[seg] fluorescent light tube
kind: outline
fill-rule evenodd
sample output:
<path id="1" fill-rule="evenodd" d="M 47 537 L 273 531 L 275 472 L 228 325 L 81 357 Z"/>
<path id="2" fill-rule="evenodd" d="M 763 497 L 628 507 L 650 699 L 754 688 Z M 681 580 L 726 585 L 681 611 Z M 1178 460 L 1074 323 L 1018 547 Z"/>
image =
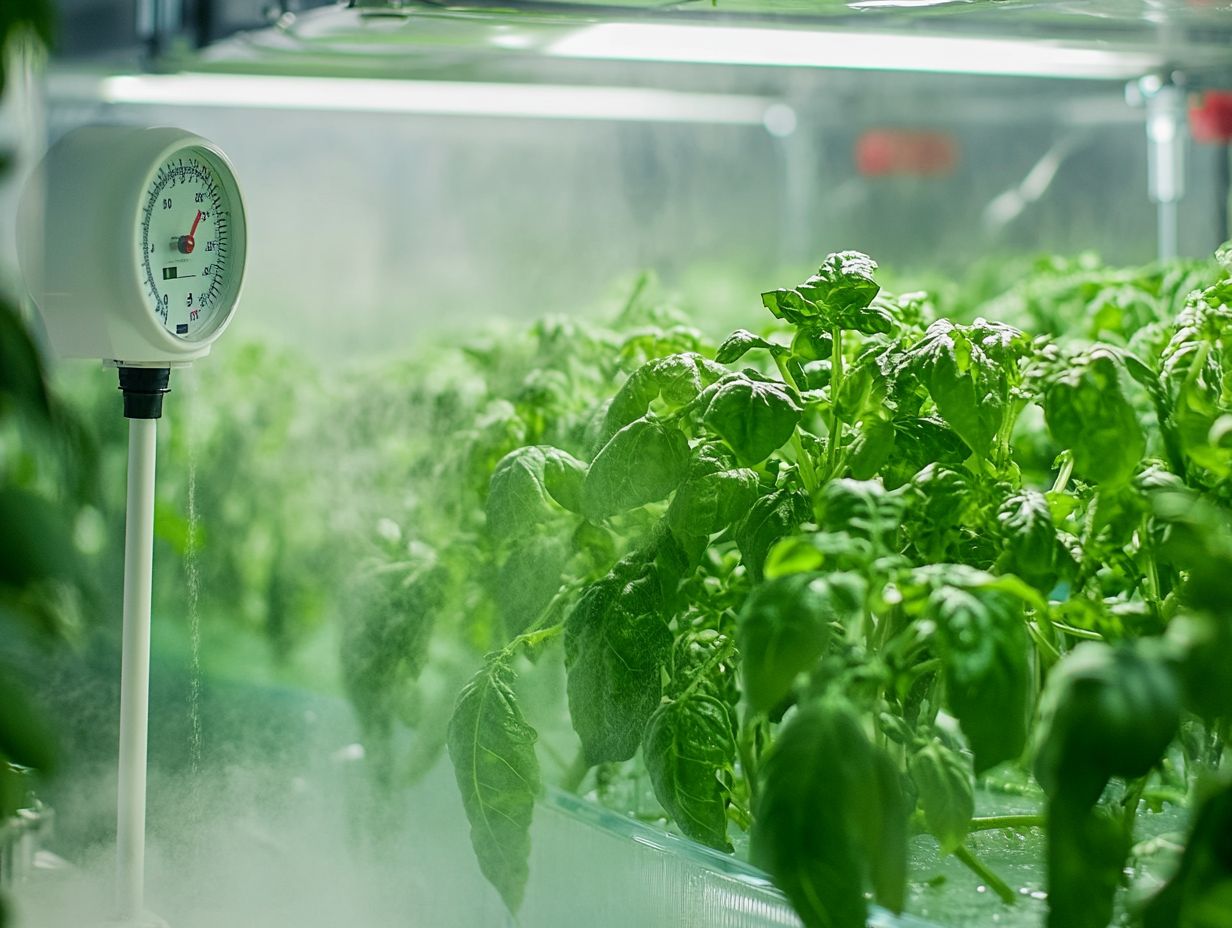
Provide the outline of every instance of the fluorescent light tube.
<path id="1" fill-rule="evenodd" d="M 1106 78 L 1138 77 L 1160 64 L 1155 57 L 1141 52 L 1133 53 L 1017 40 L 751 27 L 703 26 L 667 23 L 604 23 L 582 28 L 546 46 L 546 52 L 557 57 L 746 65 L 766 65 L 1019 76 Z"/>
<path id="2" fill-rule="evenodd" d="M 440 115 L 752 125 L 765 125 L 768 112 L 776 128 L 786 122 L 781 102 L 769 97 L 697 93 L 619 87 L 419 81 L 380 79 L 324 78 L 185 73 L 170 75 L 123 75 L 99 79 L 92 94 L 108 103 L 371 112 Z M 81 83 L 69 77 L 62 86 L 69 95 L 82 93 Z"/>

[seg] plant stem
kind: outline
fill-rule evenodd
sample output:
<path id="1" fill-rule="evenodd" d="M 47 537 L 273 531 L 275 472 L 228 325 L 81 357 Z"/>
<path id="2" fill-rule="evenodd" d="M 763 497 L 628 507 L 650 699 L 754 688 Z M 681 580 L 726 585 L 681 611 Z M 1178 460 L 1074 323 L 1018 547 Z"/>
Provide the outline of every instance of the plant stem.
<path id="1" fill-rule="evenodd" d="M 1151 789 L 1144 790 L 1143 797 L 1155 802 L 1166 802 L 1178 806 L 1183 806 L 1188 800 L 1187 792 L 1173 787 L 1159 786 Z"/>
<path id="2" fill-rule="evenodd" d="M 942 669 L 943 661 L 939 658 L 929 658 L 913 666 L 906 671 L 906 675 L 908 678 L 908 687 L 914 684 L 919 677 L 927 673 Z"/>
<path id="3" fill-rule="evenodd" d="M 797 464 L 801 478 L 811 499 L 815 496 L 818 484 L 816 471 L 811 457 L 806 451 L 800 438 L 799 429 L 792 432 L 791 443 L 797 459 Z M 800 386 L 791 374 L 779 353 L 773 353 L 773 359 L 784 381 L 800 392 Z"/>
<path id="4" fill-rule="evenodd" d="M 1073 458 L 1072 453 L 1067 452 L 1059 470 L 1057 477 L 1050 491 L 1050 492 L 1057 493 L 1064 491 L 1072 474 L 1073 466 Z"/>
<path id="5" fill-rule="evenodd" d="M 1061 656 L 1059 649 L 1049 642 L 1037 626 L 1037 623 L 1032 623 L 1028 622 L 1026 626 L 1029 635 L 1042 655 L 1046 657 L 1050 666 L 1060 660 Z"/>
<path id="6" fill-rule="evenodd" d="M 554 625 L 520 634 L 513 639 L 502 649 L 502 653 L 512 653 L 517 647 L 524 647 L 531 648 L 555 637 L 564 631 L 564 622 Z"/>
<path id="7" fill-rule="evenodd" d="M 981 831 L 1034 828 L 1043 827 L 1046 823 L 1046 817 L 1043 813 L 1033 814 L 1004 815 L 972 818 L 968 831 L 972 833 Z"/>
<path id="8" fill-rule="evenodd" d="M 1177 393 L 1178 397 L 1190 388 L 1200 375 L 1211 350 L 1211 342 L 1203 341 L 1192 359 L 1188 369 L 1181 389 Z"/>
<path id="9" fill-rule="evenodd" d="M 1020 414 L 1026 404 L 1022 401 L 1016 401 L 1009 404 L 1003 414 L 1002 421 L 995 437 L 994 453 L 995 457 L 994 465 L 997 472 L 1002 472 L 1011 458 L 1011 444 L 1013 429 Z"/>
<path id="10" fill-rule="evenodd" d="M 1158 615 L 1162 610 L 1159 575 L 1153 546 L 1151 542 L 1149 517 L 1143 516 L 1138 533 L 1139 537 L 1139 552 L 1145 561 L 1145 565 L 1143 582 L 1144 588 L 1144 598 L 1153 607 Z"/>
<path id="11" fill-rule="evenodd" d="M 563 620 L 553 625 L 547 624 L 553 619 L 564 600 L 576 590 L 577 583 L 568 583 L 561 587 L 536 620 L 527 630 L 516 636 L 501 649 L 502 654 L 512 655 L 519 647 L 532 648 L 559 635 L 565 629 Z"/>
<path id="12" fill-rule="evenodd" d="M 576 792 L 590 768 L 585 759 L 584 751 L 579 749 L 573 761 L 567 769 L 560 782 L 561 788 L 569 792 Z"/>
<path id="13" fill-rule="evenodd" d="M 736 822 L 739 827 L 745 831 L 750 830 L 752 823 L 752 817 L 748 809 L 745 808 L 734 800 L 729 800 L 728 813 Z"/>
<path id="14" fill-rule="evenodd" d="M 1126 791 L 1122 801 L 1123 807 L 1123 826 L 1127 837 L 1132 837 L 1138 809 L 1146 784 L 1147 777 L 1142 777 L 1127 784 Z"/>
<path id="15" fill-rule="evenodd" d="M 1012 888 L 985 864 L 977 858 L 971 850 L 965 845 L 960 845 L 954 852 L 955 856 L 997 894 L 1005 904 L 1010 905 L 1014 904 L 1017 898 Z"/>
<path id="16" fill-rule="evenodd" d="M 1080 540 L 1082 556 L 1075 585 L 1075 592 L 1081 591 L 1092 578 L 1100 562 L 1095 556 L 1091 549 L 1096 539 L 1098 510 L 1101 496 L 1098 487 L 1093 494 L 1084 516 L 1082 534 Z"/>
<path id="17" fill-rule="evenodd" d="M 544 608 L 537 618 L 526 630 L 509 641 L 501 650 L 501 654 L 511 654 L 519 647 L 533 647 L 556 636 L 563 631 L 563 622 L 552 625 L 547 624 L 554 618 L 562 603 L 582 585 L 579 581 L 573 581 L 563 585 Z"/>
<path id="18" fill-rule="evenodd" d="M 1086 629 L 1079 628 L 1066 623 L 1053 621 L 1052 627 L 1070 636 L 1086 640 L 1103 641 L 1104 637 L 1101 633 Z"/>
<path id="19" fill-rule="evenodd" d="M 796 455 L 798 464 L 803 482 L 811 500 L 815 498 L 818 485 L 818 480 L 814 466 L 810 456 L 804 447 L 798 429 L 792 433 L 791 443 Z"/>
<path id="20" fill-rule="evenodd" d="M 827 480 L 833 479 L 837 472 L 841 442 L 841 425 L 838 412 L 838 396 L 842 385 L 843 371 L 842 342 L 841 338 L 842 330 L 836 326 L 831 329 L 832 340 L 830 386 L 830 429 L 826 451 L 827 460 L 826 475 Z"/>
<path id="21" fill-rule="evenodd" d="M 741 721 L 737 742 L 740 762 L 744 779 L 747 785 L 750 808 L 756 808 L 758 791 L 758 773 L 754 750 L 755 746 L 753 742 L 756 737 L 756 726 L 747 709 Z"/>

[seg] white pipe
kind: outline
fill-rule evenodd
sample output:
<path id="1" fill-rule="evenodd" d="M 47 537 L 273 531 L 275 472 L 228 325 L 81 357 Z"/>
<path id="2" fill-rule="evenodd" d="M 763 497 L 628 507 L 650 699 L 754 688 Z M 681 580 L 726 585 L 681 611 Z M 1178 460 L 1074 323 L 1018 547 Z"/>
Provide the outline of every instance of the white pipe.
<path id="1" fill-rule="evenodd" d="M 157 419 L 130 419 L 123 603 L 123 644 L 121 686 L 117 834 L 117 903 L 120 920 L 138 922 L 143 916 L 147 746 L 149 691 L 153 533 Z"/>
<path id="2" fill-rule="evenodd" d="M 1153 77 L 1142 82 L 1146 96 L 1148 152 L 1148 190 L 1150 198 L 1157 206 L 1157 257 L 1162 260 L 1175 259 L 1179 254 L 1180 224 L 1179 202 L 1185 195 L 1186 97 L 1183 89 L 1174 82 Z"/>
<path id="3" fill-rule="evenodd" d="M 1179 257 L 1180 251 L 1179 242 L 1180 230 L 1179 205 L 1176 200 L 1162 200 L 1157 203 L 1157 258 L 1162 261 L 1174 260 Z"/>

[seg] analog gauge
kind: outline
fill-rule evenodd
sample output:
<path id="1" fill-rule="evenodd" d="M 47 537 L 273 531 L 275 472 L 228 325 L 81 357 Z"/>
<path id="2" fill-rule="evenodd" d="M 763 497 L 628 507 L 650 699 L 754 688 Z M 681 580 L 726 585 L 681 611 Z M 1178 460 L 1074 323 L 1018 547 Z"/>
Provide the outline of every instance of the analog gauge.
<path id="1" fill-rule="evenodd" d="M 217 328 L 235 298 L 244 258 L 243 232 L 235 217 L 239 199 L 234 177 L 224 161 L 203 147 L 192 146 L 176 151 L 157 165 L 145 191 L 137 225 L 139 272 L 150 310 L 168 334 L 193 342 L 208 336 Z"/>
<path id="2" fill-rule="evenodd" d="M 99 358 L 129 367 L 179 365 L 204 357 L 235 315 L 245 271 L 247 234 L 242 193 L 228 159 L 214 143 L 180 128 L 109 125 L 80 127 L 67 132 L 54 143 L 26 185 L 18 210 L 18 253 L 27 287 L 45 322 L 50 345 L 60 357 Z"/>

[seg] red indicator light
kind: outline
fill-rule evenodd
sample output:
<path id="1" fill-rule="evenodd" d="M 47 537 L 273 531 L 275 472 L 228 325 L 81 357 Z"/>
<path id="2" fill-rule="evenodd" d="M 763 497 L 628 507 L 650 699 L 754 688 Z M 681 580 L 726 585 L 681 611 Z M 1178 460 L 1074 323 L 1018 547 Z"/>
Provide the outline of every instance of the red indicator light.
<path id="1" fill-rule="evenodd" d="M 1194 139 L 1199 142 L 1225 144 L 1232 142 L 1232 91 L 1207 91 L 1201 98 L 1199 102 L 1191 107 L 1189 112 L 1191 129 Z"/>
<path id="2" fill-rule="evenodd" d="M 942 176 L 953 172 L 959 160 L 958 145 L 952 137 L 942 132 L 933 131 L 881 129 L 865 131 L 857 140 L 854 153 L 857 170 L 864 176 L 887 176 L 898 175 L 928 177 Z"/>

